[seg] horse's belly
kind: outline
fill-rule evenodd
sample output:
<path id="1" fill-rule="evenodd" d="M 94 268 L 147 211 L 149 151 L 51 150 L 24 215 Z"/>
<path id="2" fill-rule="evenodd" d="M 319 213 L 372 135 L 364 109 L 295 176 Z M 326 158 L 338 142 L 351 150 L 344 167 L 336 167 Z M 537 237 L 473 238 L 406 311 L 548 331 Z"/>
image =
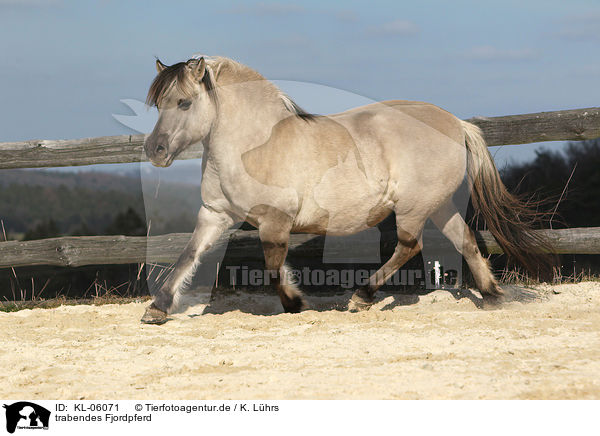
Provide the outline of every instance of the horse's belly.
<path id="1" fill-rule="evenodd" d="M 383 179 L 376 177 L 372 174 L 367 176 L 368 170 L 359 169 L 351 154 L 347 160 L 326 171 L 318 183 L 304 197 L 301 208 L 295 221 L 295 231 L 305 231 L 313 233 L 324 233 L 341 235 L 359 232 L 375 225 L 389 214 L 393 206 L 393 202 L 390 196 L 387 177 Z"/>
<path id="2" fill-rule="evenodd" d="M 364 203 L 352 202 L 348 202 L 344 204 L 329 204 L 326 209 L 313 204 L 309 207 L 302 209 L 295 220 L 292 231 L 318 234 L 345 235 L 356 233 L 372 227 L 389 215 L 391 212 L 391 207 L 380 204 L 372 205 L 365 201 Z"/>

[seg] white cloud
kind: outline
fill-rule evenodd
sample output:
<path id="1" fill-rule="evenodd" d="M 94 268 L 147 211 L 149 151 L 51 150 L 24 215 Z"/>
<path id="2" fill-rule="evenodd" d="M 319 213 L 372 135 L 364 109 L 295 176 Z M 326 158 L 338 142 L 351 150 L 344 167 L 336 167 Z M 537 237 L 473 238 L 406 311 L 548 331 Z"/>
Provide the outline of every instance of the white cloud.
<path id="1" fill-rule="evenodd" d="M 373 35 L 380 35 L 389 36 L 393 35 L 408 36 L 417 34 L 419 31 L 419 27 L 414 23 L 410 21 L 406 20 L 399 20 L 401 19 L 389 22 L 368 29 L 368 32 Z"/>
<path id="2" fill-rule="evenodd" d="M 533 50 L 528 48 L 518 49 L 502 49 L 492 46 L 476 46 L 464 52 L 463 55 L 466 59 L 482 61 L 514 61 L 531 60 L 537 58 L 538 54 Z"/>

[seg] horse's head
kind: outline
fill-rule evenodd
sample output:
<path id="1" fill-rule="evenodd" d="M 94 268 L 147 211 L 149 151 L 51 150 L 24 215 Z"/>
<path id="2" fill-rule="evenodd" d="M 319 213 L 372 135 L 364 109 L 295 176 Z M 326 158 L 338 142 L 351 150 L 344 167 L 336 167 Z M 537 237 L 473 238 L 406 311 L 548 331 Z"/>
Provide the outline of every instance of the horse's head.
<path id="1" fill-rule="evenodd" d="M 146 103 L 157 106 L 159 117 L 153 131 L 147 138 L 144 144 L 145 152 L 152 163 L 156 166 L 166 167 L 170 165 L 176 156 L 191 145 L 201 141 L 207 136 L 216 117 L 216 99 L 213 77 L 203 57 L 165 67 L 157 58 L 156 65 L 158 73 L 150 88 Z"/>

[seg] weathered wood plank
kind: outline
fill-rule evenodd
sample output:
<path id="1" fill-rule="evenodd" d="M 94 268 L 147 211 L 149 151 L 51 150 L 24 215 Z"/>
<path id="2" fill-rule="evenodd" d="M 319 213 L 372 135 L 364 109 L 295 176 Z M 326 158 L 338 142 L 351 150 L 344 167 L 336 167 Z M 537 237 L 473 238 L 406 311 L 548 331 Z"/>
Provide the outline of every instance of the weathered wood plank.
<path id="1" fill-rule="evenodd" d="M 145 135 L 125 135 L 63 140 L 35 140 L 0 143 L 0 169 L 17 168 L 29 168 L 75 166 L 99 164 L 124 163 L 147 161 L 143 148 Z M 180 155 L 177 159 L 190 159 L 202 157 L 202 144 L 196 144 Z"/>
<path id="2" fill-rule="evenodd" d="M 146 237 L 100 236 L 65 237 L 31 241 L 9 241 L 0 243 L 0 268 L 39 265 L 72 266 L 150 262 L 155 263 L 171 263 L 175 262 L 191 235 L 182 233 L 149 237 L 149 242 Z M 592 227 L 541 231 L 548 235 L 558 254 L 600 254 L 600 227 Z M 241 259 L 262 260 L 262 251 L 259 244 L 256 231 L 236 231 L 232 230 L 225 233 L 207 255 L 210 259 L 222 248 L 229 246 L 229 255 Z M 322 248 L 322 237 L 308 234 L 293 234 L 290 241 L 290 252 L 292 256 L 319 256 Z M 497 254 L 503 252 L 489 232 L 481 231 L 476 235 L 481 248 L 492 254 Z M 438 244 L 446 247 L 448 243 L 438 232 L 428 232 L 425 236 L 428 244 Z M 381 241 L 394 243 L 393 235 L 383 232 Z M 357 244 L 352 250 L 360 251 L 361 247 Z"/>
<path id="3" fill-rule="evenodd" d="M 50 167 L 137 162 L 147 160 L 143 151 L 144 135 L 121 135 L 91 138 L 64 140 L 34 140 L 15 142 L 0 143 L 0 169 Z M 483 131 L 488 145 L 505 145 L 547 141 L 592 139 L 600 137 L 600 108 L 580 109 L 496 117 L 475 117 L 468 120 L 478 125 Z M 202 157 L 202 147 L 198 144 L 177 158 L 186 159 Z"/>
<path id="4" fill-rule="evenodd" d="M 594 139 L 600 137 L 600 107 L 559 111 L 495 117 L 476 117 L 466 120 L 477 125 L 482 129 L 488 146 L 517 144 L 550 141 Z"/>
<path id="5" fill-rule="evenodd" d="M 540 231 L 547 237 L 554 248 L 556 254 L 600 254 L 600 227 L 579 228 L 546 230 Z M 476 235 L 479 246 L 486 249 L 488 254 L 501 254 L 502 250 L 493 237 L 488 231 L 481 231 Z"/>

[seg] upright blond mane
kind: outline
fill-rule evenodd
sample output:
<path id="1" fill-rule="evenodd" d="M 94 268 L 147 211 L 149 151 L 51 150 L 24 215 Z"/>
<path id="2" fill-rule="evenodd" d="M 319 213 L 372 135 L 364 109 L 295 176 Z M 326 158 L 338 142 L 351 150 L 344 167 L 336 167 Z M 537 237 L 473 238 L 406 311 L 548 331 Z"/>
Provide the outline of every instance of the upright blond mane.
<path id="1" fill-rule="evenodd" d="M 197 59 L 204 57 L 214 76 L 214 80 L 218 86 L 224 86 L 239 83 L 258 81 L 264 82 L 265 89 L 267 92 L 280 99 L 283 104 L 292 114 L 296 115 L 305 120 L 310 121 L 315 119 L 315 115 L 306 112 L 274 84 L 259 73 L 251 68 L 230 58 L 218 56 L 212 56 L 194 55 L 193 58 Z"/>
<path id="2" fill-rule="evenodd" d="M 266 81 L 266 78 L 256 71 L 245 65 L 226 57 L 216 56 L 212 57 L 204 56 L 208 66 L 212 68 L 215 80 L 218 85 L 226 86 L 232 84 L 259 80 Z M 277 88 L 275 85 L 269 82 L 273 88 Z"/>

